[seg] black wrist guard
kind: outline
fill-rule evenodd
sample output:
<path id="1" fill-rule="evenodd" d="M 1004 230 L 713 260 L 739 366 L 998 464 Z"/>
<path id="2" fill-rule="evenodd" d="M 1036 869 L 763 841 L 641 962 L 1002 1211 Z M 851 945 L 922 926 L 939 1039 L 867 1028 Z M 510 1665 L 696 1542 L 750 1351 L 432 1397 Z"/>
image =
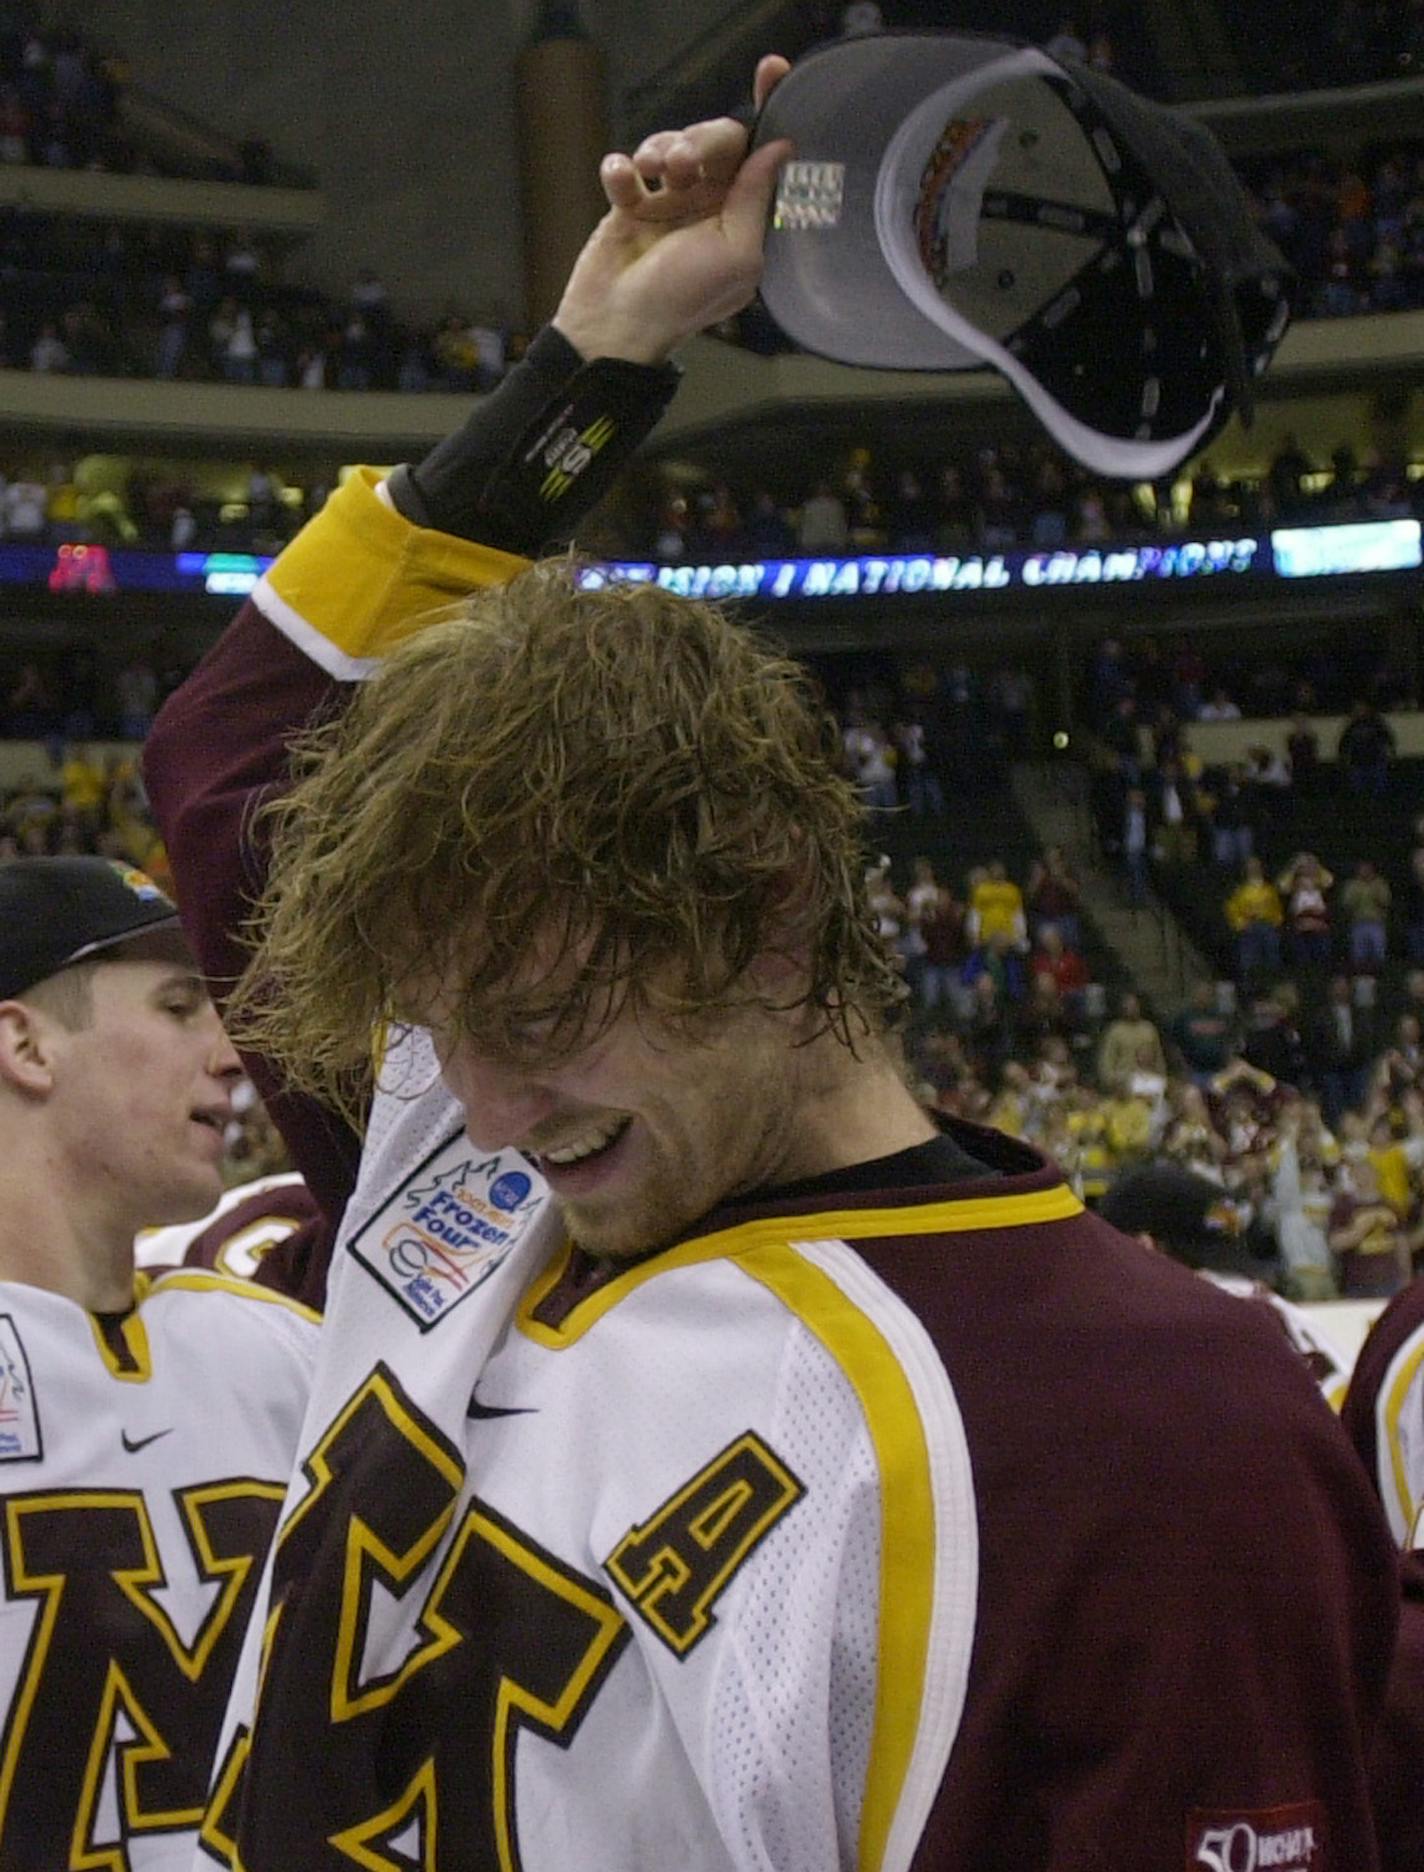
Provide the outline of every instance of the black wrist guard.
<path id="1" fill-rule="evenodd" d="M 585 362 L 554 328 L 546 328 L 498 389 L 482 401 L 463 428 L 437 445 L 419 464 L 394 472 L 388 487 L 399 512 L 417 524 L 472 539 L 498 550 L 532 556 L 542 548 L 567 543 L 579 521 L 606 493 L 633 451 L 653 428 L 674 394 L 680 374 L 674 365 L 651 367 L 612 358 Z"/>

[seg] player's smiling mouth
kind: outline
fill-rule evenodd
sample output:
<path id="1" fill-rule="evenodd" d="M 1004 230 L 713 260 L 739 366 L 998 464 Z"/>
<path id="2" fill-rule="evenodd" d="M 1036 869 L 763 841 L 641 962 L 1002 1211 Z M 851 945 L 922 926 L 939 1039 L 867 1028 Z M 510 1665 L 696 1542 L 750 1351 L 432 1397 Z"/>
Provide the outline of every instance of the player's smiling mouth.
<path id="1" fill-rule="evenodd" d="M 560 1144 L 531 1154 L 541 1170 L 556 1176 L 595 1165 L 611 1153 L 626 1134 L 632 1122 L 631 1115 L 622 1115 L 588 1128 Z"/>

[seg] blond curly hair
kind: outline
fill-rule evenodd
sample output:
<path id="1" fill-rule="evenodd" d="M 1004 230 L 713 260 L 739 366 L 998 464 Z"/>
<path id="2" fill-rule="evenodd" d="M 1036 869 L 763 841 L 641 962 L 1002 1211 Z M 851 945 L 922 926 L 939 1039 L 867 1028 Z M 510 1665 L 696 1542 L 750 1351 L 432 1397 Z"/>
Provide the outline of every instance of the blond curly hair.
<path id="1" fill-rule="evenodd" d="M 241 1043 L 271 1056 L 291 1084 L 352 1111 L 381 1024 L 429 1021 L 438 991 L 441 1027 L 497 1056 L 544 1065 L 590 1042 L 629 1004 L 684 1023 L 747 998 L 749 965 L 770 950 L 798 960 L 801 986 L 786 1005 L 812 1007 L 852 1045 L 856 1029 L 883 1027 L 905 990 L 865 903 L 862 807 L 839 770 L 836 731 L 805 672 L 715 607 L 647 585 L 608 584 L 569 559 L 548 561 L 470 599 L 403 642 L 339 717 L 313 728 L 294 747 L 294 786 L 262 812 L 255 835 L 270 844 L 269 879 L 251 925 L 252 957 L 229 1014 Z"/>

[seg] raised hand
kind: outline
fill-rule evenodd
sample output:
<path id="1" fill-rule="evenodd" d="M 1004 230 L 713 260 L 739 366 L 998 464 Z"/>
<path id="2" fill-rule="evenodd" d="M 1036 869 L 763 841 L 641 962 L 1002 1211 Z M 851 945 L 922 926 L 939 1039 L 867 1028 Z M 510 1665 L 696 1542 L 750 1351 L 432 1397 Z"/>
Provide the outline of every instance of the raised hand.
<path id="1" fill-rule="evenodd" d="M 605 156 L 599 173 L 610 208 L 586 243 L 566 286 L 554 324 L 585 358 L 617 357 L 643 363 L 663 362 L 682 341 L 747 305 L 760 279 L 764 233 L 778 167 L 792 152 L 784 139 L 747 155 L 748 131 L 729 117 L 649 136 L 632 155 Z M 785 59 L 770 54 L 758 63 L 753 95 L 759 108 L 790 66 Z"/>

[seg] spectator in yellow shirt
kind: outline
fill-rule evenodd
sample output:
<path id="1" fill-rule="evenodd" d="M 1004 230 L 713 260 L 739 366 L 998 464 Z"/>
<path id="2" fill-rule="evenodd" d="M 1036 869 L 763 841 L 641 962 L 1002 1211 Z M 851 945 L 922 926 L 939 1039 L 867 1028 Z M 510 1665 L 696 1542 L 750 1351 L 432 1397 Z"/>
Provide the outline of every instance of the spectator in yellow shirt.
<path id="1" fill-rule="evenodd" d="M 1125 1074 L 1112 1084 L 1100 1108 L 1103 1124 L 1103 1135 L 1114 1171 L 1143 1158 L 1150 1147 L 1152 1112 L 1147 1101 L 1132 1092 L 1128 1078 Z"/>
<path id="2" fill-rule="evenodd" d="M 1167 1068 L 1165 1054 L 1158 1029 L 1143 1013 L 1139 997 L 1130 990 L 1122 994 L 1117 1017 L 1104 1030 L 1098 1050 L 1097 1070 L 1100 1083 L 1107 1088 L 1130 1075 L 1141 1066 L 1152 1072 L 1165 1076 Z"/>
<path id="3" fill-rule="evenodd" d="M 1391 887 L 1371 860 L 1362 860 L 1356 865 L 1354 874 L 1343 886 L 1339 898 L 1347 922 L 1351 963 L 1357 973 L 1366 972 L 1376 973 L 1384 966 L 1387 946 L 1387 921 L 1392 895 Z"/>
<path id="4" fill-rule="evenodd" d="M 988 866 L 986 874 L 974 885 L 970 902 L 970 935 L 977 944 L 986 945 L 995 934 L 1006 933 L 1014 946 L 1023 946 L 1028 938 L 1022 893 L 1017 885 L 1007 878 L 1004 863 L 996 860 Z"/>
<path id="5" fill-rule="evenodd" d="M 1017 1138 L 1024 1138 L 1031 1080 L 1027 1069 L 1019 1062 L 1007 1061 L 1001 1069 L 1000 1088 L 986 1115 L 986 1121 L 991 1127 Z"/>
<path id="6" fill-rule="evenodd" d="M 1224 912 L 1229 926 L 1236 936 L 1238 973 L 1243 982 L 1254 982 L 1277 973 L 1280 967 L 1283 908 L 1279 889 L 1265 875 L 1260 858 L 1252 857 L 1246 861 L 1243 879 L 1225 903 Z"/>
<path id="7" fill-rule="evenodd" d="M 1080 1087 L 1071 1095 L 1073 1103 L 1066 1116 L 1064 1128 L 1071 1142 L 1077 1193 L 1085 1199 L 1094 1200 L 1105 1193 L 1111 1182 L 1112 1170 L 1112 1154 L 1107 1140 L 1103 1110 L 1090 1088 Z"/>
<path id="8" fill-rule="evenodd" d="M 82 747 L 70 746 L 60 764 L 60 778 L 62 802 L 66 814 L 72 814 L 92 836 L 97 833 L 103 822 L 108 790 L 108 779 L 103 767 L 87 755 Z"/>
<path id="9" fill-rule="evenodd" d="M 1367 1160 L 1375 1170 L 1380 1195 L 1402 1219 L 1409 1219 L 1415 1206 L 1413 1174 L 1424 1154 L 1424 1141 L 1416 1137 L 1400 1138 L 1395 1135 L 1389 1117 L 1381 1115 L 1371 1124 Z"/>

